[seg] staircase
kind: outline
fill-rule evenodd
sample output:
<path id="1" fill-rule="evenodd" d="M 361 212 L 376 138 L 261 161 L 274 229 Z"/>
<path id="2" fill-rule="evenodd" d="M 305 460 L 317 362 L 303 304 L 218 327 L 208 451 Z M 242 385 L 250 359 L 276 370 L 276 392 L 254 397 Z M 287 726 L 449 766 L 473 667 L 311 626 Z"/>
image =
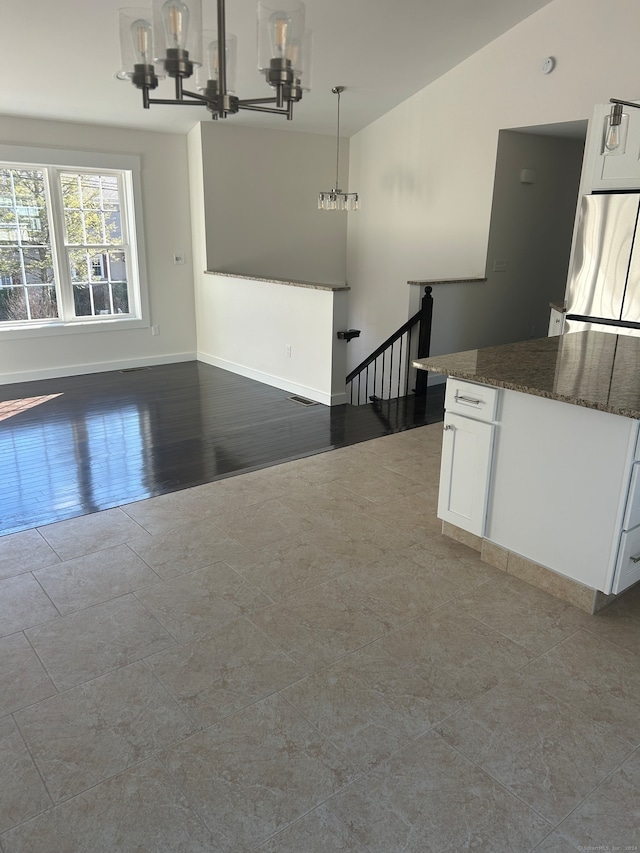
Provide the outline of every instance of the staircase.
<path id="1" fill-rule="evenodd" d="M 360 408 L 366 407 L 385 427 L 385 431 L 390 433 L 443 420 L 444 384 L 427 389 L 427 372 L 417 370 L 411 366 L 414 359 L 428 357 L 430 348 L 433 308 L 432 287 L 427 285 L 422 296 L 420 309 L 393 334 L 346 376 L 347 398 L 352 406 Z"/>

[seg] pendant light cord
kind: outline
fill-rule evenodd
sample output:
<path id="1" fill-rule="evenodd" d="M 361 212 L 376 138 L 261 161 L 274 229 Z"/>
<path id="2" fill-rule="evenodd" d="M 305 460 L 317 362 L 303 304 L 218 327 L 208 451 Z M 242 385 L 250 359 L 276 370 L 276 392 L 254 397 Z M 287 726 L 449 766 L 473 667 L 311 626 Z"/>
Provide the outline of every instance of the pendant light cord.
<path id="1" fill-rule="evenodd" d="M 337 94 L 337 123 L 336 146 L 336 180 L 334 189 L 338 192 L 340 191 L 339 184 L 339 151 L 340 129 L 340 101 L 341 93 L 345 87 L 339 86 L 332 88 L 333 92 Z"/>
<path id="2" fill-rule="evenodd" d="M 318 194 L 318 208 L 322 210 L 357 210 L 359 206 L 359 198 L 358 193 L 343 192 L 339 186 L 340 135 L 340 97 L 345 88 L 344 86 L 336 86 L 331 89 L 332 93 L 337 95 L 336 149 L 336 177 L 334 189 L 322 191 Z"/>

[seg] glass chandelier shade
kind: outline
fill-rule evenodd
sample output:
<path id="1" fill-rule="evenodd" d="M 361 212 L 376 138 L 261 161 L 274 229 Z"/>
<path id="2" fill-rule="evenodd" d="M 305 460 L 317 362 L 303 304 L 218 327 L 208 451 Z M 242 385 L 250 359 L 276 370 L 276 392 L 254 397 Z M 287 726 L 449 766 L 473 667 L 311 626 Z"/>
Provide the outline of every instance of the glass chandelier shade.
<path id="1" fill-rule="evenodd" d="M 152 15 L 154 30 L 154 40 L 156 53 L 155 60 L 169 70 L 176 51 L 187 52 L 186 60 L 196 66 L 202 65 L 202 4 L 200 0 L 152 0 Z"/>
<path id="2" fill-rule="evenodd" d="M 152 0 L 152 8 L 133 7 L 120 10 L 121 70 L 115 75 L 119 79 L 128 79 L 142 92 L 144 109 L 153 104 L 192 104 L 206 106 L 214 119 L 228 117 L 242 109 L 283 115 L 290 121 L 293 117 L 293 107 L 310 88 L 311 51 L 312 35 L 305 27 L 305 8 L 301 0 L 258 0 L 258 68 L 274 92 L 270 97 L 238 98 L 235 93 L 237 43 L 234 35 L 225 33 L 225 0 L 216 0 L 217 31 L 202 32 L 202 0 Z M 175 80 L 175 95 L 172 99 L 151 97 L 150 93 L 165 75 Z M 182 82 L 194 74 L 197 92 L 185 90 Z"/>
<path id="3" fill-rule="evenodd" d="M 154 55 L 153 28 L 150 9 L 143 7 L 128 7 L 119 10 L 119 20 L 121 59 L 120 70 L 116 76 L 120 79 L 132 80 L 136 72 L 136 67 L 144 66 L 154 72 Z"/>
<path id="4" fill-rule="evenodd" d="M 196 72 L 196 83 L 199 91 L 205 91 L 212 80 L 218 87 L 220 65 L 218 36 L 216 31 L 205 31 L 203 35 L 203 62 Z M 226 70 L 226 87 L 228 93 L 236 93 L 237 38 L 235 35 L 227 32 L 225 40 Z"/>
<path id="5" fill-rule="evenodd" d="M 303 91 L 310 92 L 312 85 L 312 67 L 313 45 L 313 32 L 307 28 L 304 32 L 300 45 L 297 49 L 298 51 L 297 63 L 300 69 L 299 78 L 299 83 Z"/>
<path id="6" fill-rule="evenodd" d="M 303 42 L 305 30 L 305 6 L 298 0 L 258 0 L 258 68 L 261 73 L 267 73 L 274 63 L 291 68 L 294 74 L 299 78 L 303 65 Z"/>
<path id="7" fill-rule="evenodd" d="M 318 209 L 325 210 L 357 210 L 359 207 L 359 194 L 355 192 L 350 193 L 342 191 L 339 187 L 339 160 L 340 138 L 340 99 L 341 95 L 344 90 L 344 86 L 337 86 L 332 88 L 332 92 L 337 95 L 337 120 L 336 143 L 336 175 L 335 186 L 332 190 L 321 191 L 318 196 Z"/>
<path id="8" fill-rule="evenodd" d="M 318 209 L 327 210 L 357 210 L 359 207 L 359 202 L 358 193 L 347 193 L 343 192 L 339 189 L 327 191 L 320 191 L 318 199 Z"/>

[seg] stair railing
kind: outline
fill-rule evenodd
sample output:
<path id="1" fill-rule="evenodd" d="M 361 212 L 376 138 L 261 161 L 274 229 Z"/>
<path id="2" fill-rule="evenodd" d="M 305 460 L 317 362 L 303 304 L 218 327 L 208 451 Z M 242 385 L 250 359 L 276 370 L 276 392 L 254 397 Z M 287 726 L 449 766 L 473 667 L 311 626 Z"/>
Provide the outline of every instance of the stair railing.
<path id="1" fill-rule="evenodd" d="M 346 376 L 348 401 L 352 404 L 359 405 L 372 401 L 397 398 L 413 393 L 417 396 L 425 396 L 427 385 L 427 372 L 412 370 L 411 363 L 414 358 L 423 358 L 429 356 L 433 309 L 432 286 L 425 286 L 420 309 L 393 334 Z M 411 378 L 415 374 L 415 387 L 410 390 Z"/>

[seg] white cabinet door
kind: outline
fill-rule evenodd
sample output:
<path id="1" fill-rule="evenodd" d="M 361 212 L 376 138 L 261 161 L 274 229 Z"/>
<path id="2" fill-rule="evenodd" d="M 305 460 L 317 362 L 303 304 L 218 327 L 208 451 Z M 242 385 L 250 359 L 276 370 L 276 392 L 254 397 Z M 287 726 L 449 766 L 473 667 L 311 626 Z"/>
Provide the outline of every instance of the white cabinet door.
<path id="1" fill-rule="evenodd" d="M 438 517 L 481 537 L 484 533 L 494 430 L 493 424 L 478 421 L 447 412 L 445 416 L 438 504 Z"/>

